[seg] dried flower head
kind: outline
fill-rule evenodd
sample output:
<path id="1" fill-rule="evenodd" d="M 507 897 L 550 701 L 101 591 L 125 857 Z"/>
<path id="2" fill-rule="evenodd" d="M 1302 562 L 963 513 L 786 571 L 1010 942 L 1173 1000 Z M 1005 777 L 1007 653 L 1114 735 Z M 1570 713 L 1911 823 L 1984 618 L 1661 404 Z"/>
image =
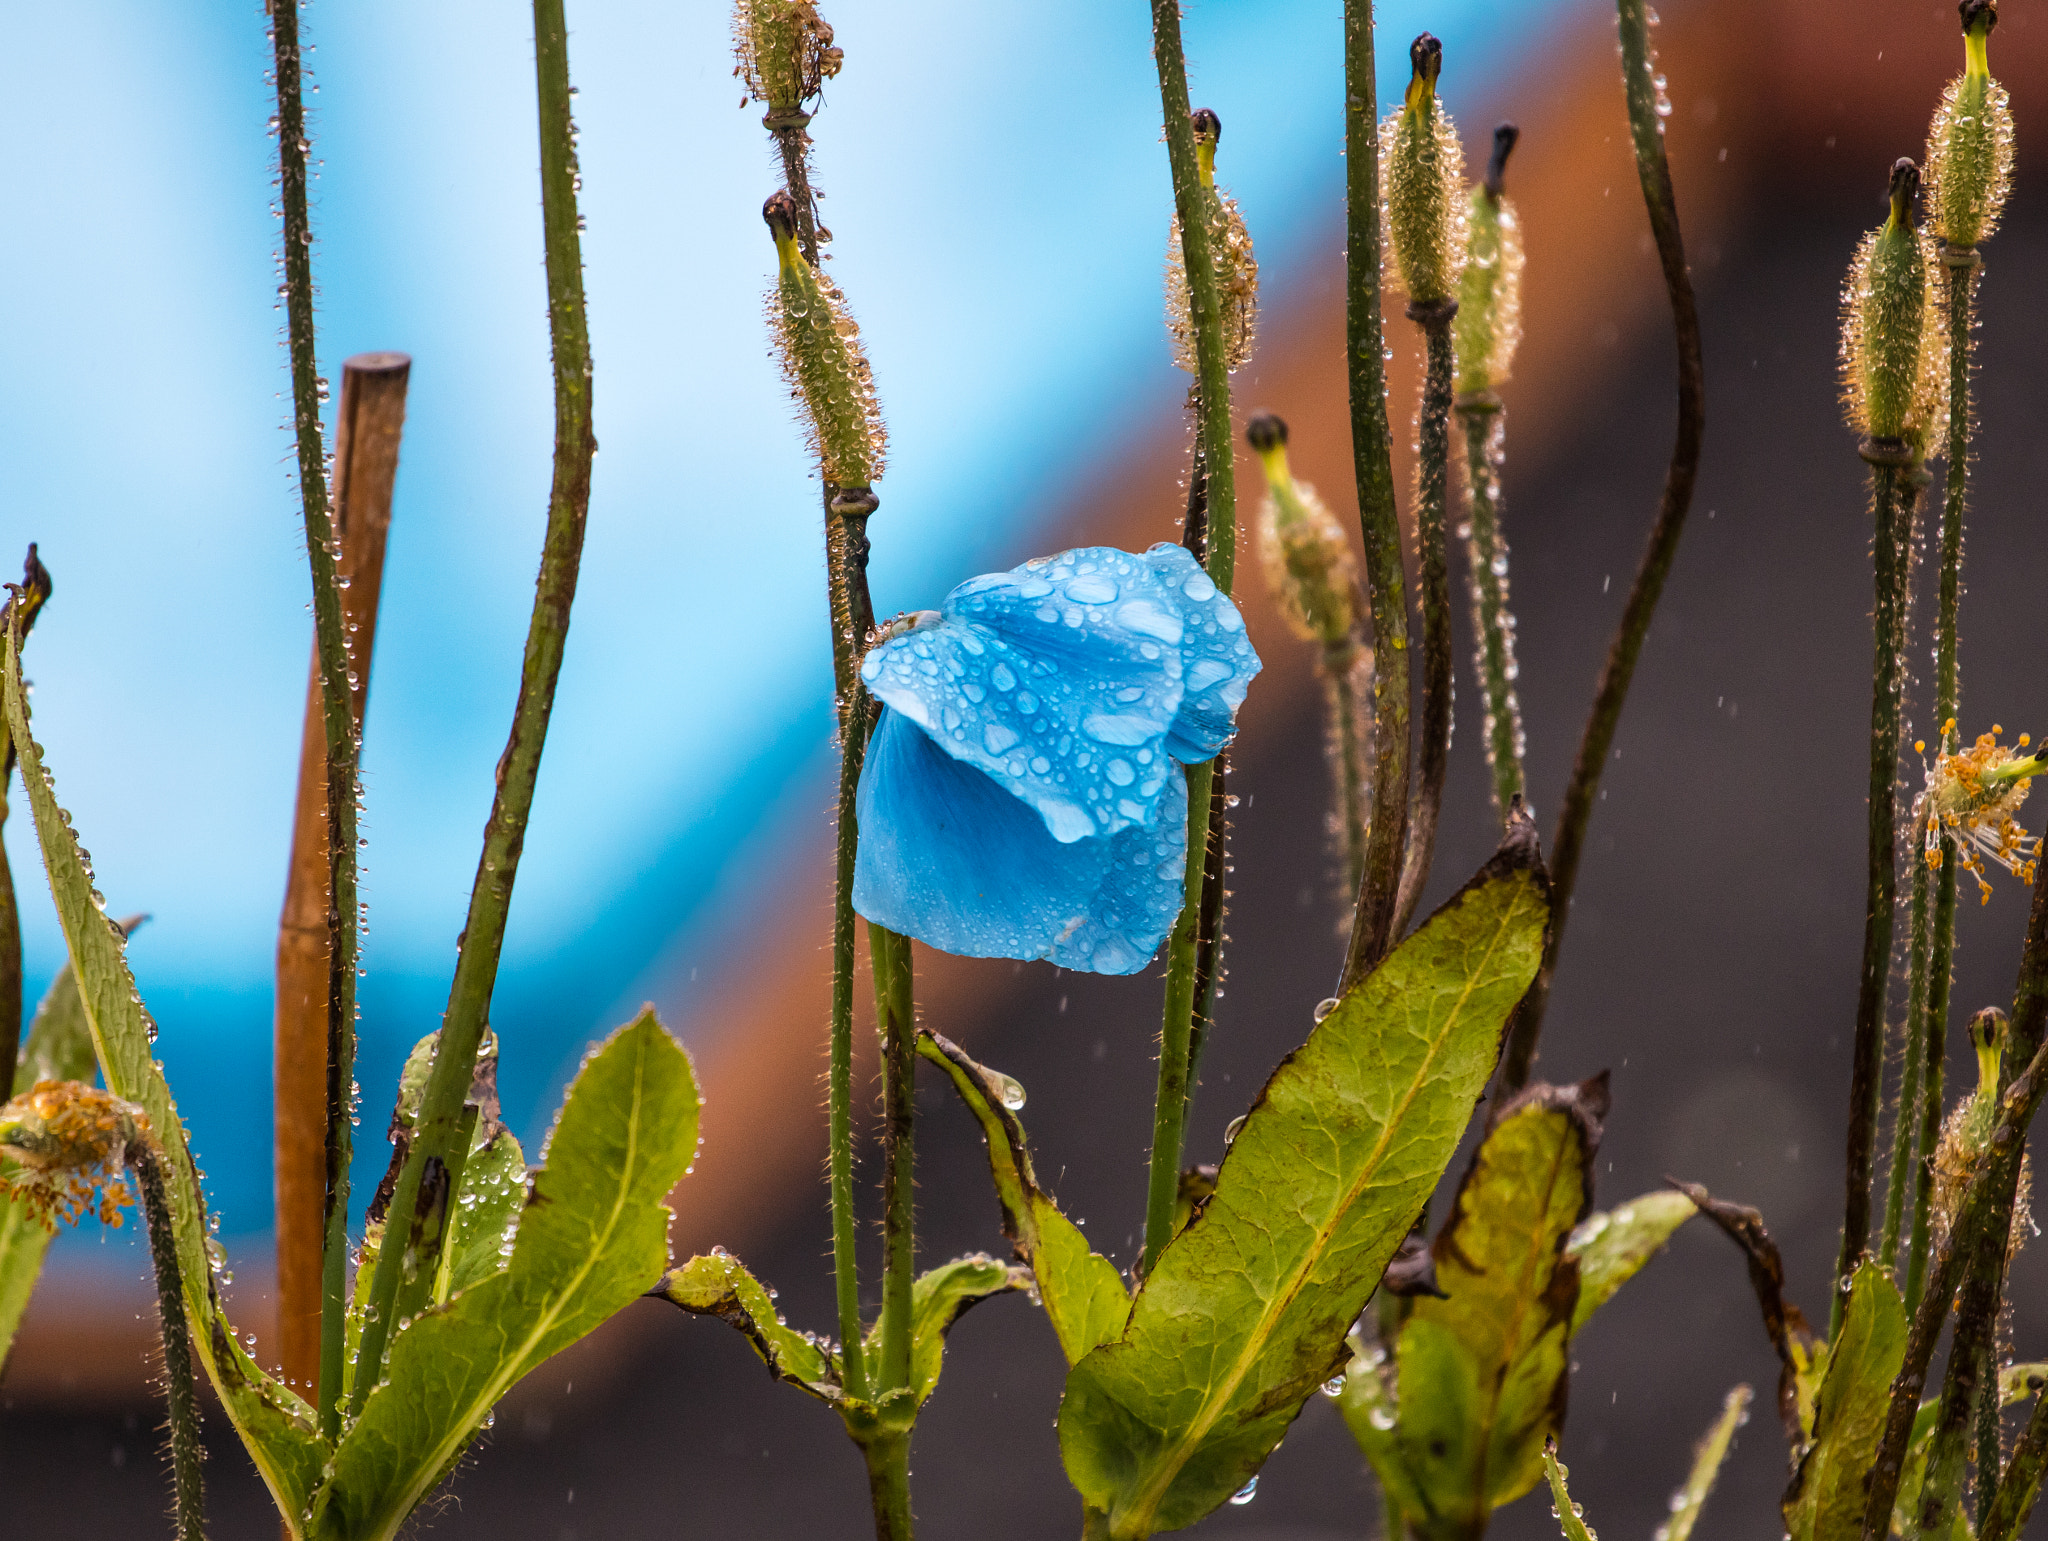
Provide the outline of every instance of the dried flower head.
<path id="1" fill-rule="evenodd" d="M 1292 478 L 1288 464 L 1286 423 L 1273 414 L 1258 414 L 1247 423 L 1246 438 L 1261 459 L 1269 490 L 1258 521 L 1259 546 L 1267 585 L 1291 631 L 1304 640 L 1319 642 L 1327 648 L 1348 648 L 1354 644 L 1356 575 L 1353 553 L 1344 528 L 1311 487 Z"/>
<path id="2" fill-rule="evenodd" d="M 837 75 L 843 63 L 843 51 L 833 45 L 833 29 L 806 0 L 736 0 L 732 26 L 736 64 L 734 72 L 744 83 L 750 99 L 767 104 L 772 114 L 797 112 L 820 91 L 823 81 Z"/>
<path id="3" fill-rule="evenodd" d="M 1928 245 L 1913 227 L 1911 209 L 1920 179 L 1912 161 L 1902 158 L 1893 165 L 1889 186 L 1889 214 L 1884 226 L 1866 235 L 1859 247 L 1844 290 L 1844 319 L 1840 347 L 1845 406 L 1852 426 L 1876 439 L 1924 438 L 1938 405 L 1925 397 L 1935 375 L 1945 379 L 1945 369 L 1933 367 L 1922 345 L 1929 343 Z M 1945 390 L 1938 411 L 1945 419 Z"/>
<path id="4" fill-rule="evenodd" d="M 1924 830 L 1924 851 L 1930 866 L 1940 865 L 1942 837 L 1954 840 L 1960 864 L 1979 880 L 1982 899 L 1988 903 L 1991 890 L 1983 870 L 1986 858 L 2031 883 L 2034 877 L 2040 841 L 2019 824 L 2016 814 L 2029 793 L 2032 778 L 2048 768 L 2043 752 L 2022 753 L 2032 740 L 2022 733 L 2013 747 L 1997 743 L 2003 729 L 1996 725 L 1967 750 L 1937 755 L 1915 809 L 1916 824 Z M 1953 719 L 1944 726 L 1944 736 L 1954 735 Z"/>
<path id="5" fill-rule="evenodd" d="M 1237 203 L 1216 185 L 1214 167 L 1222 127 L 1216 113 L 1204 107 L 1190 114 L 1195 133 L 1201 196 L 1208 214 L 1211 263 L 1215 271 L 1226 365 L 1233 372 L 1248 359 L 1255 341 L 1258 295 L 1258 267 L 1253 245 Z M 1193 377 L 1199 374 L 1192 306 L 1187 282 L 1181 224 L 1177 214 L 1171 224 L 1166 261 L 1166 315 L 1176 366 Z"/>
<path id="6" fill-rule="evenodd" d="M 1966 50 L 1965 72 L 1949 85 L 1931 120 L 1927 149 L 1927 222 L 1935 234 L 1957 249 L 1971 248 L 1993 235 L 2010 189 L 2014 155 L 2014 128 L 2008 93 L 1988 72 L 1988 36 L 1998 17 L 1995 0 L 1964 0 L 1960 6 Z"/>
<path id="7" fill-rule="evenodd" d="M 779 260 L 778 282 L 767 299 L 767 313 L 785 378 L 803 410 L 809 444 L 825 481 L 841 489 L 868 489 L 883 473 L 887 441 L 869 365 L 855 324 L 838 289 L 807 263 L 797 244 L 795 203 L 785 191 L 769 197 L 762 213 L 775 239 Z"/>
<path id="8" fill-rule="evenodd" d="M 1510 123 L 1499 125 L 1485 178 L 1471 188 L 1467 201 L 1466 255 L 1459 286 L 1459 309 L 1453 323 L 1458 392 L 1464 396 L 1486 391 L 1508 379 L 1521 335 L 1521 284 L 1524 256 L 1518 212 L 1504 190 L 1505 165 L 1519 138 L 1519 128 Z"/>
<path id="9" fill-rule="evenodd" d="M 128 1146 L 148 1124 L 140 1109 L 110 1094 L 76 1081 L 44 1081 L 0 1107 L 0 1190 L 20 1199 L 53 1231 L 60 1220 L 69 1224 L 92 1212 L 106 1225 L 121 1225 L 120 1207 L 134 1202 L 125 1173 Z"/>
<path id="10" fill-rule="evenodd" d="M 1380 127 L 1380 171 L 1385 200 L 1383 245 L 1393 256 L 1393 276 L 1411 301 L 1428 304 L 1456 297 L 1467 244 L 1462 149 L 1456 130 L 1434 91 L 1442 63 L 1442 44 L 1425 32 L 1410 47 L 1412 75 L 1403 106 L 1388 115 Z"/>

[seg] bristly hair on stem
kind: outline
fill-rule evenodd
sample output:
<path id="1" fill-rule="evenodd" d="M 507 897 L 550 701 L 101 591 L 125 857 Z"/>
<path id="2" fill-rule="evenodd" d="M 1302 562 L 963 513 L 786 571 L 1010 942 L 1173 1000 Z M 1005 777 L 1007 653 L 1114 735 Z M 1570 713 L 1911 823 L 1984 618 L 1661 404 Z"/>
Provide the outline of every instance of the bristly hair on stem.
<path id="1" fill-rule="evenodd" d="M 0 1090 L 11 1091 L 21 1050 L 23 1019 L 22 952 L 17 898 L 4 844 L 0 842 Z M 28 545 L 21 584 L 0 609 L 0 635 L 14 633 L 23 643 L 53 588 L 50 575 L 38 558 L 36 543 Z M 0 721 L 0 782 L 0 827 L 4 827 L 15 754 L 4 721 Z"/>
<path id="2" fill-rule="evenodd" d="M 1588 825 L 1634 671 L 1681 538 L 1697 478 L 1705 418 L 1701 334 L 1664 142 L 1665 118 L 1650 40 L 1646 0 L 1618 0 L 1619 32 L 1631 143 L 1673 317 L 1677 359 L 1677 416 L 1673 447 L 1657 514 L 1604 663 L 1563 802 L 1552 856 L 1553 914 L 1543 965 L 1511 1028 L 1500 1079 L 1503 1092 L 1525 1085 L 1534 1063 L 1550 987 L 1565 932 Z"/>
<path id="3" fill-rule="evenodd" d="M 546 534 L 513 722 L 503 755 L 443 1024 L 411 1145 L 387 1210 L 387 1234 L 410 1235 L 428 1160 L 439 1160 L 448 1175 L 448 1192 L 459 1192 L 468 1143 L 463 1111 L 488 1016 L 515 880 L 566 643 L 586 525 L 594 451 L 591 358 L 581 268 L 575 144 L 563 0 L 533 0 L 543 223 L 556 410 L 554 466 Z M 352 1400 L 357 1410 L 376 1382 L 393 1321 L 406 1248 L 381 1249 L 373 1272 Z"/>
<path id="4" fill-rule="evenodd" d="M 345 1333 L 348 1205 L 351 1146 L 358 908 L 357 869 L 358 745 L 351 700 L 351 660 L 339 575 L 339 541 L 329 505 L 321 410 L 327 390 L 317 371 L 308 200 L 308 142 L 303 103 L 298 0 L 280 0 L 270 8 L 274 57 L 285 302 L 299 486 L 312 584 L 316 644 L 327 760 L 329 962 L 325 1236 L 322 1267 L 320 1383 L 316 1398 L 323 1435 L 338 1438 L 342 1421 L 341 1386 Z"/>

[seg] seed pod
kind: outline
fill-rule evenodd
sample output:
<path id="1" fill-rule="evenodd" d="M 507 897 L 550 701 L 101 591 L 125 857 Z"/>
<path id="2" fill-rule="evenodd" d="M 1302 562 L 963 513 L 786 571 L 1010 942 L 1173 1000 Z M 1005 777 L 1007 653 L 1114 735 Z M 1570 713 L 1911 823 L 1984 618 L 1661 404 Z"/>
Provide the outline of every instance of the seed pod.
<path id="1" fill-rule="evenodd" d="M 1484 180 L 1471 188 L 1467 203 L 1466 257 L 1459 285 L 1459 308 L 1453 324 L 1457 376 L 1456 388 L 1461 396 L 1487 391 L 1508 379 L 1521 332 L 1522 233 L 1514 203 L 1504 193 L 1504 168 L 1520 134 L 1516 125 L 1507 122 L 1496 129 L 1493 154 Z"/>
<path id="2" fill-rule="evenodd" d="M 1258 291 L 1258 268 L 1251 239 L 1236 202 L 1216 186 L 1214 168 L 1221 127 L 1218 115 L 1205 107 L 1190 114 L 1195 133 L 1202 200 L 1208 212 L 1211 261 L 1215 268 L 1226 366 L 1234 371 L 1248 359 L 1255 340 Z M 1192 376 L 1199 376 L 1192 307 L 1187 284 L 1181 224 L 1177 214 L 1171 224 L 1166 262 L 1166 317 L 1177 367 Z"/>
<path id="3" fill-rule="evenodd" d="M 1988 72 L 1988 36 L 1997 19 L 1996 0 L 1964 0 L 1960 6 L 1966 47 L 1966 71 L 1950 84 L 1931 121 L 1926 154 L 1927 220 L 1931 231 L 1954 249 L 1971 249 L 1993 234 L 2010 188 L 2014 154 L 2014 129 L 2008 93 Z"/>
<path id="4" fill-rule="evenodd" d="M 1384 245 L 1394 256 L 1394 277 L 1413 303 L 1426 304 L 1456 297 L 1466 246 L 1462 149 L 1454 126 L 1436 96 L 1435 85 L 1441 69 L 1442 46 L 1426 32 L 1411 45 L 1412 77 L 1403 106 L 1387 116 L 1380 129 L 1381 178 L 1385 197 Z"/>
<path id="5" fill-rule="evenodd" d="M 1343 527 L 1311 487 L 1293 480 L 1288 466 L 1286 423 L 1270 413 L 1252 417 L 1245 433 L 1264 466 L 1269 492 L 1259 518 L 1259 544 L 1267 585 L 1288 625 L 1299 637 L 1333 649 L 1351 645 L 1356 617 L 1354 557 Z"/>
<path id="6" fill-rule="evenodd" d="M 778 281 L 768 298 L 767 312 L 785 378 L 803 409 L 810 446 L 825 481 L 841 489 L 867 488 L 883 474 L 887 437 L 858 330 L 838 290 L 806 263 L 796 243 L 795 204 L 786 192 L 777 192 L 764 204 L 763 215 L 776 241 L 780 266 Z"/>
<path id="7" fill-rule="evenodd" d="M 736 0 L 732 26 L 736 64 L 734 73 L 743 80 L 750 98 L 768 105 L 772 114 L 796 112 L 820 91 L 823 81 L 839 73 L 844 53 L 833 45 L 833 30 L 812 5 L 801 0 Z"/>
<path id="8" fill-rule="evenodd" d="M 1922 344 L 1927 306 L 1927 253 L 1911 222 L 1911 202 L 1919 181 L 1913 162 L 1902 158 L 1893 167 L 1890 184 L 1890 214 L 1882 228 L 1866 235 L 1859 246 L 1844 292 L 1844 324 L 1840 349 L 1845 401 L 1851 425 L 1873 438 L 1899 439 L 1915 427 L 1915 409 L 1923 381 Z"/>

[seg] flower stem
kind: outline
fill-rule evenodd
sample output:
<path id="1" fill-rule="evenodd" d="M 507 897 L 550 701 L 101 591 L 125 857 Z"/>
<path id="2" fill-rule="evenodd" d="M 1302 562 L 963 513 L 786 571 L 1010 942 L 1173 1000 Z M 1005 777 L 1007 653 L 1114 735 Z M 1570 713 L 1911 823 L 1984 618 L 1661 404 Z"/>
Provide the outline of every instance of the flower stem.
<path id="1" fill-rule="evenodd" d="M 1656 518 L 1607 654 L 1568 782 L 1551 859 L 1552 915 L 1543 963 L 1511 1029 L 1501 1077 L 1502 1091 L 1520 1090 L 1532 1071 L 1550 988 L 1567 923 L 1588 824 L 1636 664 L 1679 545 L 1697 477 L 1704 423 L 1704 381 L 1699 323 L 1664 144 L 1664 120 L 1658 110 L 1645 0 L 1617 0 L 1619 35 L 1632 148 L 1672 312 L 1677 356 L 1677 419 L 1673 447 Z"/>
<path id="2" fill-rule="evenodd" d="M 1204 562 L 1210 578 L 1226 596 L 1232 590 L 1236 545 L 1235 487 L 1228 361 L 1224 344 L 1221 301 L 1211 244 L 1215 229 L 1200 178 L 1190 114 L 1178 0 L 1152 0 L 1154 49 L 1196 349 L 1197 377 L 1196 404 L 1200 452 Z M 1197 976 L 1205 901 L 1214 760 L 1189 767 L 1185 901 L 1168 941 L 1168 972 L 1162 1020 L 1160 1067 L 1147 1195 L 1145 1246 L 1141 1267 L 1148 1267 L 1169 1239 L 1183 1145 L 1198 1004 Z M 1209 990 L 1213 990 L 1214 954 L 1211 950 Z"/>
<path id="3" fill-rule="evenodd" d="M 166 1173 L 160 1148 L 144 1129 L 136 1129 L 127 1142 L 126 1160 L 137 1176 L 152 1255 L 163 1344 L 173 1476 L 177 1541 L 203 1541 L 203 1488 L 200 1416 L 189 1323 L 187 1318 Z"/>
<path id="4" fill-rule="evenodd" d="M 555 454 L 547 529 L 512 726 L 498 769 L 497 785 L 438 1044 L 411 1146 L 388 1207 L 385 1235 L 410 1235 L 429 1158 L 444 1164 L 450 1194 L 458 1194 L 467 1150 L 464 1109 L 496 979 L 509 907 L 566 642 L 586 525 L 594 451 L 590 350 L 581 271 L 576 162 L 563 0 L 533 0 L 543 222 L 556 407 Z M 396 1246 L 379 1249 L 353 1384 L 355 1411 L 378 1381 L 407 1249 Z M 431 1277 L 433 1258 L 421 1264 Z"/>
<path id="5" fill-rule="evenodd" d="M 1381 316 L 1381 210 L 1372 0 L 1344 0 L 1344 36 L 1346 91 L 1346 346 L 1352 445 L 1374 642 L 1372 803 L 1364 866 L 1338 995 L 1348 993 L 1385 955 L 1393 927 L 1406 834 L 1412 768 L 1409 633 L 1401 535 L 1394 497 Z"/>
<path id="6" fill-rule="evenodd" d="M 322 1260 L 320 1382 L 317 1400 L 323 1435 L 339 1436 L 347 1261 L 348 1177 L 351 1147 L 357 932 L 357 736 L 351 705 L 350 657 L 338 568 L 339 542 L 330 511 L 320 413 L 323 393 L 316 356 L 308 201 L 307 134 L 303 108 L 298 0 L 271 6 L 287 322 L 298 474 L 312 584 L 318 670 L 325 743 L 328 864 L 327 1096 L 325 1230 Z"/>
<path id="7" fill-rule="evenodd" d="M 1902 716 L 1910 556 L 1915 501 L 1911 451 L 1900 441 L 1869 440 L 1862 450 L 1871 467 L 1875 534 L 1873 544 L 1875 579 L 1871 723 L 1868 744 L 1866 915 L 1858 995 L 1848 1117 L 1845 1210 L 1836 1282 L 1847 1280 L 1870 1241 L 1871 1179 L 1882 1088 L 1885 1007 L 1890 976 L 1896 884 L 1897 783 Z M 1830 1337 L 1841 1320 L 1843 1290 L 1832 1290 Z"/>
<path id="8" fill-rule="evenodd" d="M 1926 1050 L 1927 988 L 1931 918 L 1929 912 L 1930 871 L 1920 844 L 1921 824 L 1916 820 L 1908 852 L 1912 878 L 1909 914 L 1908 995 L 1905 1029 L 1905 1050 L 1896 1113 L 1893 1121 L 1892 1148 L 1881 1239 L 1875 1256 L 1888 1268 L 1896 1266 L 1907 1191 L 1918 1194 L 1922 1172 L 1916 1165 L 1919 1141 L 1920 1083 Z"/>
<path id="9" fill-rule="evenodd" d="M 1326 724 L 1344 866 L 1345 893 L 1356 894 L 1365 870 L 1368 818 L 1364 729 L 1359 674 L 1366 655 L 1354 637 L 1339 645 L 1326 648 L 1317 665 L 1325 690 Z"/>
<path id="10" fill-rule="evenodd" d="M 1524 794 L 1523 730 L 1516 684 L 1517 670 L 1506 577 L 1508 545 L 1500 524 L 1500 477 L 1504 440 L 1504 413 L 1500 399 L 1488 390 L 1462 398 L 1457 408 L 1467 453 L 1466 504 L 1466 543 L 1471 575 L 1478 671 L 1486 695 L 1486 742 L 1497 810 L 1504 819 L 1514 799 Z"/>
<path id="11" fill-rule="evenodd" d="M 1455 360 L 1451 328 L 1458 302 L 1449 299 L 1426 306 L 1409 305 L 1408 314 L 1422 327 L 1426 341 L 1426 365 L 1419 424 L 1417 535 L 1422 644 L 1421 737 L 1418 780 L 1390 941 L 1398 941 L 1416 910 L 1432 864 L 1452 731 L 1453 671 L 1446 533 L 1450 413 Z"/>
<path id="12" fill-rule="evenodd" d="M 2023 1532 L 2041 1488 L 2044 1470 L 2048 1470 L 2048 1397 L 2040 1397 L 2005 1469 L 1988 1514 L 1978 1533 L 1980 1541 L 2011 1541 Z"/>
<path id="13" fill-rule="evenodd" d="M 914 1198 L 915 1032 L 911 946 L 910 939 L 871 922 L 869 940 L 882 1050 L 884 1170 L 884 1241 L 885 1263 L 878 1364 L 872 1390 L 877 1399 L 910 1386 L 911 1305 L 915 1268 Z"/>
<path id="14" fill-rule="evenodd" d="M 1914 1167 L 1918 1182 L 1907 1249 L 1904 1301 L 1909 1311 L 1917 1309 L 1925 1280 L 1932 1234 L 1932 1164 L 1942 1125 L 1948 1011 L 1952 971 L 1957 852 L 1952 840 L 1942 839 L 1940 871 L 1933 875 L 1934 909 L 1927 976 L 1927 1004 L 1922 1030 L 1920 1102 L 1914 1116 L 1917 1122 Z"/>
<path id="15" fill-rule="evenodd" d="M 909 1472 L 910 1435 L 906 1433 L 876 1436 L 862 1444 L 862 1450 L 868 1469 L 877 1541 L 911 1541 L 913 1530 L 910 1499 Z"/>
<path id="16" fill-rule="evenodd" d="M 1195 1086 L 1201 1057 L 1213 1021 L 1215 1000 L 1222 973 L 1222 928 L 1226 908 L 1229 825 L 1227 814 L 1228 750 L 1220 751 L 1213 761 L 1200 907 L 1198 912 L 1188 1062 L 1188 1088 Z"/>

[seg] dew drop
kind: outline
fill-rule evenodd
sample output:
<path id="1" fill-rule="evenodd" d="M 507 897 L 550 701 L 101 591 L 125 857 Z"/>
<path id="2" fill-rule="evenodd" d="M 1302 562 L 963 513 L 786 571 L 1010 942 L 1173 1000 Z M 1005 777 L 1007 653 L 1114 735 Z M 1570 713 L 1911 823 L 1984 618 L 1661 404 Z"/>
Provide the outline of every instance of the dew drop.
<path id="1" fill-rule="evenodd" d="M 1251 1503 L 1256 1495 L 1259 1480 L 1256 1473 L 1245 1485 L 1232 1495 L 1229 1501 L 1232 1505 L 1241 1506 Z"/>

